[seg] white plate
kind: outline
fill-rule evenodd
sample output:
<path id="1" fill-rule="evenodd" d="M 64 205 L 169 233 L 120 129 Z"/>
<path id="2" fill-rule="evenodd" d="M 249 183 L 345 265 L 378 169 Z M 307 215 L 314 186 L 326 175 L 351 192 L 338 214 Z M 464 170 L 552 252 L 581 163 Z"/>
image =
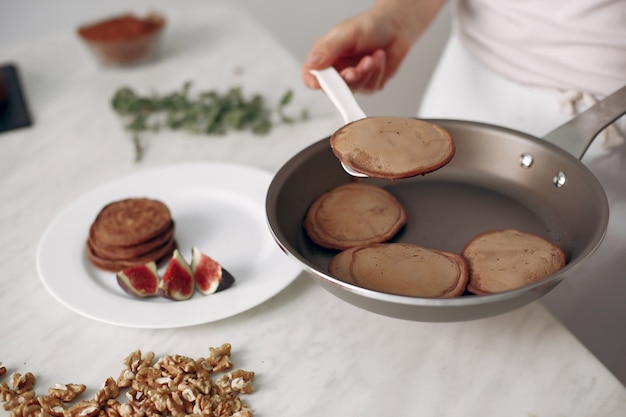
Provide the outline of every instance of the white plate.
<path id="1" fill-rule="evenodd" d="M 219 320 L 245 311 L 271 298 L 293 281 L 301 269 L 285 255 L 274 241 L 267 225 L 265 210 L 266 193 L 272 178 L 271 173 L 247 166 L 225 163 L 193 163 L 161 167 L 132 174 L 103 185 L 77 199 L 60 213 L 47 228 L 40 241 L 37 253 L 37 266 L 41 282 L 57 300 L 70 309 L 92 319 L 116 325 L 140 328 L 167 328 L 188 326 Z M 174 301 L 158 297 L 142 299 L 128 295 L 118 286 L 115 274 L 97 269 L 88 262 L 85 246 L 89 228 L 99 211 L 108 203 L 128 197 L 146 197 L 161 200 L 169 207 L 176 225 L 175 235 L 182 255 L 190 262 L 191 247 L 195 246 L 222 264 L 236 279 L 235 284 L 226 290 L 205 297 L 196 291 L 191 300 Z"/>

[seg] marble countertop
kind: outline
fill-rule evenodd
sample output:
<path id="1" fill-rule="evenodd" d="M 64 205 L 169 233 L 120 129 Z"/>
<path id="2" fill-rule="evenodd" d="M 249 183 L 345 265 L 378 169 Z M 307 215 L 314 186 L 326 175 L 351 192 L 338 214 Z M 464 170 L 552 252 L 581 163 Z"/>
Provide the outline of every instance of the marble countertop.
<path id="1" fill-rule="evenodd" d="M 182 162 L 223 161 L 247 164 L 274 172 L 301 148 L 327 136 L 342 123 L 331 104 L 320 92 L 307 91 L 300 82 L 298 62 L 272 36 L 243 10 L 215 2 L 200 2 L 167 10 L 168 26 L 159 61 L 149 65 L 120 69 L 99 67 L 71 31 L 22 43 L 0 44 L 0 60 L 17 64 L 35 125 L 0 134 L 0 265 L 0 360 L 8 370 L 0 382 L 7 382 L 12 372 L 34 372 L 39 393 L 59 383 L 85 383 L 92 394 L 108 376 L 117 377 L 124 358 L 135 349 L 160 355 L 179 354 L 193 357 L 206 356 L 209 348 L 230 342 L 235 366 L 255 372 L 254 393 L 244 398 L 258 416 L 364 415 L 513 416 L 623 416 L 626 409 L 626 389 L 585 347 L 538 302 L 497 317 L 461 323 L 436 324 L 397 320 L 361 310 L 334 297 L 302 273 L 281 293 L 243 313 L 214 322 L 174 329 L 139 329 L 106 324 L 77 314 L 56 301 L 39 280 L 35 257 L 39 240 L 50 221 L 72 201 L 103 183 L 144 169 Z M 108 104 L 114 90 L 124 83 L 142 91 L 177 89 L 187 79 L 199 88 L 223 89 L 237 84 L 276 100 L 290 87 L 295 93 L 292 109 L 308 108 L 310 120 L 275 129 L 263 139 L 240 131 L 215 140 L 163 132 L 151 137 L 142 163 L 134 163 L 132 144 Z"/>

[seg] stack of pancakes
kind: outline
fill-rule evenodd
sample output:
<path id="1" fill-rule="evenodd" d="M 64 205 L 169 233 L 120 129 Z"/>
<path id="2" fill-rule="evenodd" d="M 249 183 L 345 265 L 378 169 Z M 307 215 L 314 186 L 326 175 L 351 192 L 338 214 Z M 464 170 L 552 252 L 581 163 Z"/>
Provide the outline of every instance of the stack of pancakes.
<path id="1" fill-rule="evenodd" d="M 169 258 L 176 247 L 174 236 L 175 225 L 168 207 L 160 201 L 146 198 L 130 198 L 108 204 L 100 211 L 90 228 L 87 244 L 88 257 L 92 264 L 101 269 L 116 272 L 132 266 L 142 265 L 151 261 L 159 263 Z"/>

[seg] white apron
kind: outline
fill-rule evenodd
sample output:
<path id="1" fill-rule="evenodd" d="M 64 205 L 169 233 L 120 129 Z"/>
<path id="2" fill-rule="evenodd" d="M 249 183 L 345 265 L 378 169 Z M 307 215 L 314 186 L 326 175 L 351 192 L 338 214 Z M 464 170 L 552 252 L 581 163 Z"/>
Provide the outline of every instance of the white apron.
<path id="1" fill-rule="evenodd" d="M 551 292 L 542 301 L 610 368 L 626 376 L 626 270 L 626 149 L 622 136 L 613 131 L 610 135 L 596 138 L 582 160 L 591 169 L 601 182 L 608 196 L 610 208 L 610 218 L 606 238 L 595 254 Z M 514 83 L 494 73 L 478 62 L 461 44 L 453 34 L 445 49 L 420 106 L 417 117 L 462 119 L 488 123 L 515 129 L 536 136 L 542 136 L 571 118 L 570 112 L 576 111 L 578 106 L 570 102 L 571 94 L 560 95 L 543 89 L 531 88 Z M 626 118 L 622 117 L 620 121 L 621 131 L 626 133 Z"/>

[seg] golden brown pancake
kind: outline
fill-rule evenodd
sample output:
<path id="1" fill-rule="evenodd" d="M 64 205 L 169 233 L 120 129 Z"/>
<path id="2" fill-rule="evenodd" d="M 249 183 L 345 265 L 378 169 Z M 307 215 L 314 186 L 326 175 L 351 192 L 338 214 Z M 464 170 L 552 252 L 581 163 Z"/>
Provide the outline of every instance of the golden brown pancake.
<path id="1" fill-rule="evenodd" d="M 177 246 L 174 237 L 175 226 L 167 206 L 158 200 L 143 198 L 129 198 L 108 204 L 99 212 L 90 228 L 86 246 L 88 258 L 92 264 L 98 268 L 115 272 L 132 266 L 141 265 L 151 261 L 160 262 L 169 257 Z"/>
<path id="2" fill-rule="evenodd" d="M 310 207 L 304 221 L 305 230 L 311 239 L 317 244 L 326 248 L 341 250 L 366 244 L 384 242 L 394 237 L 405 224 L 407 218 L 405 210 L 393 195 L 384 189 L 374 185 L 362 183 L 350 183 L 335 188 L 317 198 Z"/>
<path id="3" fill-rule="evenodd" d="M 339 253 L 331 261 L 329 265 L 329 272 L 335 277 L 344 281 L 361 287 L 380 292 L 406 296 L 430 298 L 446 298 L 460 296 L 465 290 L 468 280 L 468 271 L 466 262 L 462 257 L 456 254 L 404 243 L 385 243 L 360 246 Z"/>
<path id="4" fill-rule="evenodd" d="M 350 272 L 350 267 L 352 260 L 352 255 L 354 251 L 361 247 L 359 246 L 344 250 L 335 255 L 330 261 L 328 267 L 328 271 L 332 276 L 350 284 L 357 285 L 352 279 Z"/>
<path id="5" fill-rule="evenodd" d="M 333 134 L 330 139 L 331 148 L 338 159 L 346 165 L 357 171 L 376 178 L 394 179 L 405 178 L 427 173 L 439 169 L 451 160 L 455 151 L 453 139 L 447 131 L 438 125 L 421 120 L 409 118 L 389 117 L 367 117 L 344 125 Z"/>
<path id="6" fill-rule="evenodd" d="M 468 262 L 470 275 L 470 279 L 467 290 L 475 294 L 488 294 L 501 292 L 518 288 L 546 277 L 556 272 L 565 266 L 566 258 L 564 251 L 555 244 L 537 235 L 512 229 L 490 231 L 477 235 L 468 242 L 461 254 Z"/>
<path id="7" fill-rule="evenodd" d="M 142 198 L 131 198 L 111 203 L 105 206 L 96 217 L 90 233 L 93 240 L 103 245 L 114 246 L 130 246 L 140 244 L 150 240 L 164 232 L 171 224 L 171 215 L 167 205 L 157 200 Z"/>

